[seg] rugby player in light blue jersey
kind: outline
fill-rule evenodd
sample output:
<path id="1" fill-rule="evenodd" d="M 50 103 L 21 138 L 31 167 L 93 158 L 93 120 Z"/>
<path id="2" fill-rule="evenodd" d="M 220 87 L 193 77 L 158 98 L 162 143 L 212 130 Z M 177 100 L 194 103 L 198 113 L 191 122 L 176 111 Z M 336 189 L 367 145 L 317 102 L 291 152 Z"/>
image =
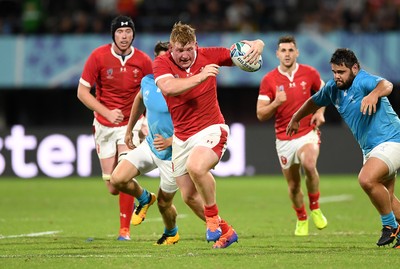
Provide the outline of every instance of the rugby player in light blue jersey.
<path id="1" fill-rule="evenodd" d="M 293 116 L 287 127 L 287 134 L 292 135 L 298 130 L 300 120 L 307 115 L 314 112 L 321 107 L 333 104 L 350 129 L 363 152 L 364 163 L 358 176 L 359 183 L 381 216 L 382 226 L 382 234 L 377 243 L 378 246 L 390 244 L 397 238 L 394 248 L 400 249 L 400 227 L 398 223 L 400 219 L 400 202 L 394 193 L 395 182 L 397 171 L 400 167 L 400 119 L 392 107 L 387 97 L 392 92 L 393 84 L 382 77 L 370 74 L 361 68 L 358 60 L 354 52 L 348 49 L 341 48 L 336 50 L 332 56 L 330 61 L 333 74 L 333 78 L 319 91 L 311 97 Z"/>
<path id="2" fill-rule="evenodd" d="M 111 178 L 111 182 L 116 189 L 136 197 L 139 203 L 132 217 L 131 224 L 138 225 L 145 219 L 148 208 L 156 201 L 156 196 L 140 186 L 135 177 L 158 168 L 160 175 L 160 187 L 159 185 L 157 204 L 165 226 L 163 235 L 157 240 L 156 245 L 171 245 L 177 243 L 179 239 L 178 228 L 176 224 L 177 211 L 173 203 L 173 198 L 179 187 L 182 197 L 185 202 L 199 218 L 205 221 L 204 211 L 203 210 L 204 206 L 200 196 L 197 192 L 193 182 L 177 182 L 172 174 L 172 163 L 171 159 L 172 153 L 172 138 L 174 129 L 171 117 L 166 102 L 160 89 L 156 85 L 152 74 L 144 77 L 141 82 L 141 88 L 135 99 L 133 104 L 125 137 L 125 142 L 131 150 L 121 160 L 113 172 Z M 133 147 L 132 140 L 132 128 L 145 111 L 148 125 L 148 133 L 143 142 L 136 148 Z M 155 57 L 164 54 L 168 49 L 168 42 L 158 42 L 155 47 Z"/>

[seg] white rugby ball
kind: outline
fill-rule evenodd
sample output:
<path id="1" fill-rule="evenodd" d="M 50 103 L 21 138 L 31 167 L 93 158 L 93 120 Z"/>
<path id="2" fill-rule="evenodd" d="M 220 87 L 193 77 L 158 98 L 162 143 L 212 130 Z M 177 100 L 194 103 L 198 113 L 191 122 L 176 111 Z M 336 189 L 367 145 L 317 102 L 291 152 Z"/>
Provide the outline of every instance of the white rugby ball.
<path id="1" fill-rule="evenodd" d="M 247 44 L 242 42 L 236 42 L 231 46 L 230 51 L 230 55 L 232 60 L 234 64 L 243 70 L 249 72 L 253 72 L 257 71 L 261 68 L 263 63 L 262 57 L 260 54 L 259 60 L 251 64 L 245 61 L 244 56 L 250 48 L 251 47 Z"/>

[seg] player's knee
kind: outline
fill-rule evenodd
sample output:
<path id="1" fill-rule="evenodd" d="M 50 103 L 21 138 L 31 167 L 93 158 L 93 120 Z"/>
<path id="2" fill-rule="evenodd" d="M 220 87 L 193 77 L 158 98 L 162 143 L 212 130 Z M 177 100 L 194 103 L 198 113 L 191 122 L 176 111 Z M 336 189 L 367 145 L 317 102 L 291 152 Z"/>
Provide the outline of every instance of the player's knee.
<path id="1" fill-rule="evenodd" d="M 163 199 L 162 197 L 157 197 L 157 205 L 159 209 L 159 210 L 161 213 L 165 211 L 171 207 L 172 205 L 172 199 L 170 200 Z"/>
<path id="2" fill-rule="evenodd" d="M 105 181 L 106 183 L 107 188 L 110 194 L 113 195 L 117 195 L 119 194 L 119 190 L 117 189 L 112 185 L 111 180 L 110 181 L 111 175 L 110 177 L 109 175 L 108 180 Z"/>
<path id="3" fill-rule="evenodd" d="M 313 158 L 305 158 L 307 159 L 303 160 L 302 165 L 306 173 L 312 174 L 316 173 L 316 160 Z"/>
<path id="4" fill-rule="evenodd" d="M 119 194 L 119 191 L 118 190 L 114 188 L 115 189 L 109 189 L 109 193 L 112 195 L 114 195 L 114 196 Z"/>
<path id="5" fill-rule="evenodd" d="M 119 189 L 124 185 L 124 181 L 123 178 L 118 175 L 119 174 L 114 172 L 111 174 L 110 181 L 111 184 L 114 188 Z"/>
<path id="6" fill-rule="evenodd" d="M 358 177 L 359 184 L 361 187 L 366 193 L 370 193 L 376 184 L 377 182 L 372 178 L 368 176 L 360 174 Z"/>
<path id="7" fill-rule="evenodd" d="M 186 205 L 187 203 L 187 205 L 192 208 L 195 204 L 196 206 L 197 200 L 194 196 L 184 195 L 182 195 L 182 199 Z"/>
<path id="8" fill-rule="evenodd" d="M 115 195 L 116 195 L 120 192 L 119 191 L 115 189 L 112 183 L 111 178 L 112 180 L 112 175 L 108 174 L 104 174 L 103 172 L 102 177 L 103 181 L 105 182 L 108 190 L 110 194 Z"/>
<path id="9" fill-rule="evenodd" d="M 288 189 L 289 193 L 293 194 L 297 194 L 301 192 L 301 181 L 299 180 L 291 180 L 289 181 L 288 182 Z"/>
<path id="10" fill-rule="evenodd" d="M 158 199 L 157 203 L 158 207 L 160 210 L 161 211 L 165 211 L 167 208 L 171 207 L 172 203 L 172 200 L 171 202 L 167 202 L 163 200 Z"/>
<path id="11" fill-rule="evenodd" d="M 194 180 L 202 176 L 209 171 L 207 170 L 205 170 L 202 166 L 198 164 L 188 163 L 187 166 L 187 170 L 192 179 L 194 179 Z"/>
<path id="12" fill-rule="evenodd" d="M 183 200 L 185 204 L 189 205 L 190 203 L 191 198 L 185 195 L 182 195 L 182 200 Z"/>

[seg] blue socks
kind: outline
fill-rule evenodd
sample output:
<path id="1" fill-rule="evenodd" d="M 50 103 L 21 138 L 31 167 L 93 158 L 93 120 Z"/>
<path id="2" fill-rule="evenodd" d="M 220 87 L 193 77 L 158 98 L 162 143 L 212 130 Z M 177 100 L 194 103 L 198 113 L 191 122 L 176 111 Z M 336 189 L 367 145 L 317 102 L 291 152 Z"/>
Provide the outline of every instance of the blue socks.
<path id="1" fill-rule="evenodd" d="M 140 197 L 137 199 L 141 205 L 149 203 L 150 197 L 150 196 L 147 190 L 145 189 L 143 189 L 143 191 Z"/>
<path id="2" fill-rule="evenodd" d="M 167 236 L 174 236 L 176 235 L 178 231 L 178 227 L 176 225 L 173 229 L 169 230 L 165 228 L 164 229 L 164 234 Z"/>
<path id="3" fill-rule="evenodd" d="M 390 226 L 394 228 L 397 228 L 398 224 L 397 222 L 394 214 L 392 210 L 389 214 L 385 215 L 381 215 L 381 219 L 383 227 L 384 226 Z"/>

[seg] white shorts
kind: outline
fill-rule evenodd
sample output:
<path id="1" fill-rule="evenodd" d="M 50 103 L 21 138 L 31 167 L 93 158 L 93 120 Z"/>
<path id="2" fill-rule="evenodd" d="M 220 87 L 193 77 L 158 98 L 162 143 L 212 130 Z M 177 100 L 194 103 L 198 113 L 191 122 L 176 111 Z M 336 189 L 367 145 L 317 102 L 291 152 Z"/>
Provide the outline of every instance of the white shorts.
<path id="1" fill-rule="evenodd" d="M 93 125 L 93 129 L 96 148 L 97 154 L 100 160 L 101 159 L 109 158 L 117 154 L 117 145 L 123 145 L 126 143 L 124 142 L 126 131 L 126 126 L 114 127 L 108 127 L 101 124 L 94 118 Z M 142 125 L 143 117 L 138 120 L 134 127 L 132 131 L 133 133 L 133 142 L 136 147 L 140 144 L 139 133 Z"/>
<path id="2" fill-rule="evenodd" d="M 187 159 L 192 149 L 196 146 L 204 146 L 212 149 L 217 155 L 221 159 L 227 147 L 227 142 L 229 135 L 229 126 L 224 124 L 216 124 L 208 127 L 204 129 L 198 133 L 190 137 L 185 141 L 181 140 L 174 135 L 173 137 L 172 150 L 173 176 L 176 177 L 183 175 L 187 173 L 186 165 Z"/>
<path id="3" fill-rule="evenodd" d="M 310 144 L 308 143 L 319 145 L 321 141 L 320 140 L 320 131 L 317 129 L 311 131 L 307 134 L 301 137 L 291 140 L 282 140 L 276 139 L 276 148 L 279 159 L 282 169 L 287 169 L 294 164 L 300 164 L 300 160 L 297 153 L 300 148 L 306 144 Z"/>
<path id="4" fill-rule="evenodd" d="M 131 163 L 139 170 L 142 175 L 155 169 L 158 168 L 160 173 L 160 189 L 167 193 L 175 193 L 178 189 L 175 179 L 172 175 L 172 162 L 168 160 L 161 160 L 152 152 L 147 140 L 144 140 L 138 147 L 133 150 L 129 151 L 123 158 Z"/>
<path id="5" fill-rule="evenodd" d="M 364 156 L 364 164 L 370 157 L 374 157 L 379 159 L 386 163 L 389 169 L 389 172 L 388 177 L 395 175 L 397 171 L 400 167 L 400 143 L 392 142 L 385 142 L 380 144 L 371 150 L 368 154 Z"/>

